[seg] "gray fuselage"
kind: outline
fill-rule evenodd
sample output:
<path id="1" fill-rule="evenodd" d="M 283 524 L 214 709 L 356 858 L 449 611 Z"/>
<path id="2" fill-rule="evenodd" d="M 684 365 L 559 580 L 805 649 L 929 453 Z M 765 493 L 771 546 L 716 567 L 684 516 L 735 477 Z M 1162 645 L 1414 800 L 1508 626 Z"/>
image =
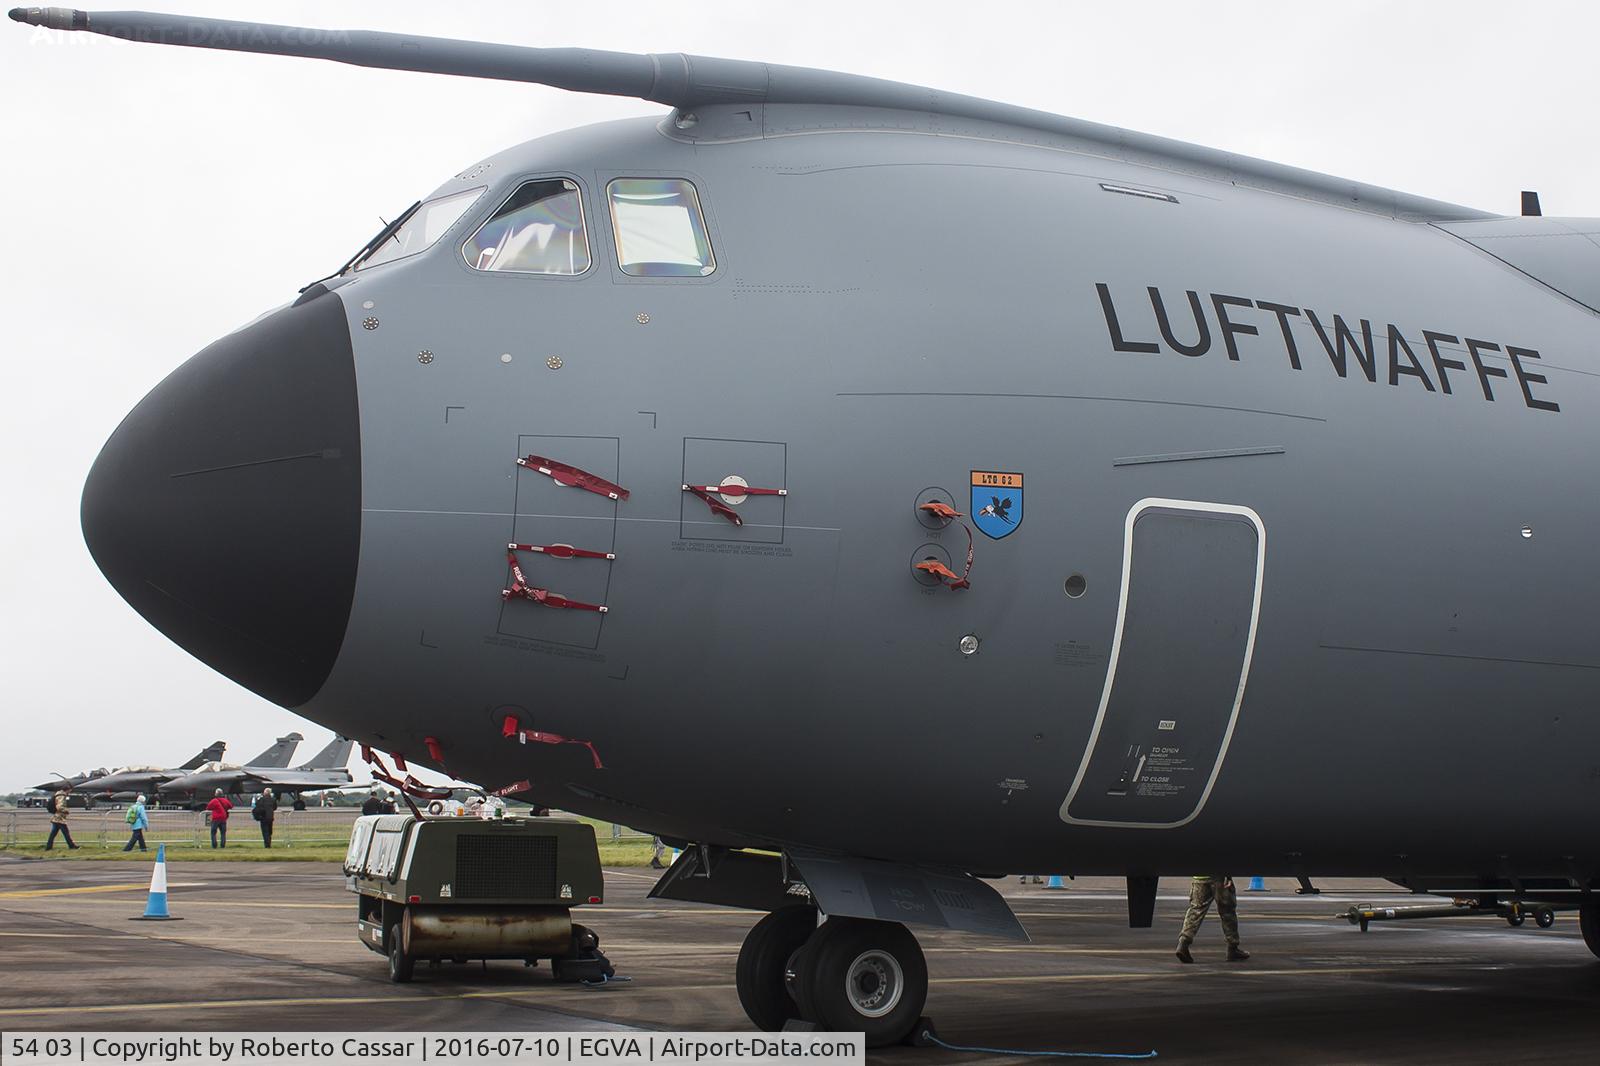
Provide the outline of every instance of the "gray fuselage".
<path id="1" fill-rule="evenodd" d="M 304 612 L 309 626 L 334 626 L 336 654 L 314 693 L 251 686 L 348 737 L 483 785 L 685 840 L 748 846 L 797 845 L 971 871 L 1186 873 L 1194 869 L 1467 877 L 1592 877 L 1600 771 L 1591 536 L 1600 507 L 1584 473 L 1595 450 L 1596 315 L 1429 221 L 1373 205 L 1232 182 L 1209 170 L 1120 158 L 1044 132 L 976 121 L 931 130 L 919 117 L 814 106 L 701 108 L 692 127 L 641 119 L 575 130 L 508 150 L 447 183 L 435 196 L 483 187 L 471 209 L 426 252 L 338 278 L 303 308 L 348 326 L 359 407 L 359 560 L 341 641 L 337 612 Z M 468 266 L 461 245 L 524 180 L 565 179 L 580 187 L 593 266 L 576 276 L 487 273 Z M 633 277 L 620 270 L 605 189 L 614 178 L 687 178 L 697 190 L 717 264 L 706 277 Z M 606 614 L 504 599 L 508 541 L 614 552 L 615 561 L 521 556 L 528 583 L 607 608 Z M 916 509 L 936 496 L 978 527 L 969 589 L 949 590 L 913 566 L 931 557 L 963 574 L 967 536 Z M 739 500 L 737 527 L 681 487 L 730 477 L 788 493 Z M 629 490 L 616 502 L 515 465 L 529 453 L 577 466 Z M 1009 531 L 974 513 L 991 502 L 986 474 L 1018 479 Z M 222 486 L 232 467 L 195 458 L 172 476 Z M 508 716 L 520 727 L 593 745 L 521 743 L 502 734 Z M 350 465 L 348 448 L 286 458 Z"/>

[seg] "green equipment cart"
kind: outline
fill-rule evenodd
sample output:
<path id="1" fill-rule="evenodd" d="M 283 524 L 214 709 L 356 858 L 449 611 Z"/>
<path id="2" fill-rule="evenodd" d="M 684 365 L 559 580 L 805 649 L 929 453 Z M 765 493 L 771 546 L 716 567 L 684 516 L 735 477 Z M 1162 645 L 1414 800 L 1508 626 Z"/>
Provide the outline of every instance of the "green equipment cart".
<path id="1" fill-rule="evenodd" d="M 358 936 L 368 948 L 387 957 L 392 981 L 408 982 L 419 959 L 438 964 L 479 959 L 521 959 L 529 966 L 547 958 L 557 981 L 604 981 L 615 974 L 593 931 L 572 921 L 572 908 L 603 903 L 603 879 L 593 827 L 574 819 L 543 817 L 482 819 L 473 817 L 419 817 L 409 814 L 360 816 L 354 824 L 343 868 L 348 889 L 358 894 Z"/>

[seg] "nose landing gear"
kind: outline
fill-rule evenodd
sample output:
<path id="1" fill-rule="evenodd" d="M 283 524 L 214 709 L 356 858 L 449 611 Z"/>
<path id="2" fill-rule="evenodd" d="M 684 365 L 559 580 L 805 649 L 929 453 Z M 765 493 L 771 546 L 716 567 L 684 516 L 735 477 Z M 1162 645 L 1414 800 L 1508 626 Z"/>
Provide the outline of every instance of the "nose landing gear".
<path id="1" fill-rule="evenodd" d="M 1585 944 L 1594 955 L 1600 958 L 1600 906 L 1591 905 L 1579 907 L 1580 930 Z"/>
<path id="2" fill-rule="evenodd" d="M 763 1031 L 778 1031 L 798 1010 L 791 987 L 794 972 L 792 966 L 794 959 L 817 928 L 818 914 L 814 907 L 797 905 L 776 910 L 763 917 L 748 933 L 741 948 L 736 965 L 736 985 L 741 1004 L 750 1020 Z"/>
<path id="3" fill-rule="evenodd" d="M 808 906 L 793 906 L 770 913 L 753 927 L 742 946 L 735 973 L 740 1000 L 752 1022 L 764 1030 L 779 1031 L 787 1020 L 797 1017 L 831 1031 L 863 1031 L 869 1048 L 899 1043 L 912 1032 L 925 1005 L 928 982 L 926 961 L 914 936 L 899 923 L 837 916 L 817 925 L 817 910 Z"/>

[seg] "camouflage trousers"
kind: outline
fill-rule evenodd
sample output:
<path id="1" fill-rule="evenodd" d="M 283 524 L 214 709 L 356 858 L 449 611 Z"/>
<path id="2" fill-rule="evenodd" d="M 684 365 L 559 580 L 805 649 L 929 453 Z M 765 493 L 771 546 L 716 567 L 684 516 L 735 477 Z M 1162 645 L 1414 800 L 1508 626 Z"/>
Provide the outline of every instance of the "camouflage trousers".
<path id="1" fill-rule="evenodd" d="M 1189 942 L 1193 941 L 1214 899 L 1225 939 L 1229 945 L 1238 945 L 1240 941 L 1237 917 L 1237 901 L 1236 890 L 1231 880 L 1219 877 L 1208 881 L 1192 881 L 1188 908 L 1185 916 L 1180 937 L 1182 941 Z"/>

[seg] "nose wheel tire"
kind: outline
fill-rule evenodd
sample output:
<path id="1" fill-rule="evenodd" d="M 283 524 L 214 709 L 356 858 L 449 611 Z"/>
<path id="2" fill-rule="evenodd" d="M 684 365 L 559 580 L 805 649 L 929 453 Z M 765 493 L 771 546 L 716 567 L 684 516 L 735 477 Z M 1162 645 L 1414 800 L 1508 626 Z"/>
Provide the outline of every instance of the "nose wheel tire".
<path id="1" fill-rule="evenodd" d="M 928 978 L 925 958 L 915 938 L 904 926 L 889 922 L 844 917 L 828 919 L 816 932 L 798 956 L 797 998 L 803 1016 L 829 1031 L 862 1031 L 868 1048 L 897 1044 L 911 1032 L 922 1012 L 927 996 Z"/>
<path id="2" fill-rule="evenodd" d="M 809 906 L 798 905 L 780 909 L 765 916 L 747 934 L 739 953 L 736 968 L 736 985 L 741 1004 L 752 1023 L 764 1031 L 779 1031 L 789 1019 L 801 1016 L 786 977 L 791 961 L 817 929 L 817 911 Z"/>
<path id="3" fill-rule="evenodd" d="M 1593 954 L 1600 958 L 1600 906 L 1591 905 L 1579 907 L 1579 924 L 1583 939 L 1586 945 Z"/>

